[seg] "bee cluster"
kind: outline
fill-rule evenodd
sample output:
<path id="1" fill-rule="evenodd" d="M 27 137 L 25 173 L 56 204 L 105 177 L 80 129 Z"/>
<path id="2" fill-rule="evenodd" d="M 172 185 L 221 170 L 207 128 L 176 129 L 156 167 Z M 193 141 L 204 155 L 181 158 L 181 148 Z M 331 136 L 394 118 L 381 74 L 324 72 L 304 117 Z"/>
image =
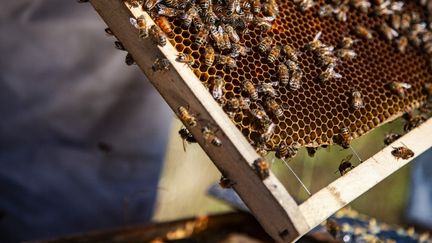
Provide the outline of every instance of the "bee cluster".
<path id="1" fill-rule="evenodd" d="M 432 74 L 429 60 L 432 53 L 432 5 L 429 1 L 409 2 L 386 0 L 332 0 L 328 1 L 298 0 L 287 1 L 263 0 L 124 0 L 130 7 L 141 8 L 153 18 L 156 25 L 148 26 L 143 16 L 130 21 L 138 29 L 140 38 L 152 38 L 156 44 L 164 46 L 169 40 L 179 52 L 177 60 L 189 66 L 208 89 L 211 94 L 259 153 L 264 156 L 273 149 L 280 158 L 287 159 L 295 156 L 299 147 L 306 146 L 309 154 L 313 155 L 319 146 L 336 143 L 347 149 L 353 139 L 384 123 L 396 114 L 417 108 L 432 96 Z M 204 125 L 203 134 L 210 145 L 221 146 L 213 128 Z M 162 71 L 170 68 L 167 59 L 156 59 L 153 67 L 153 71 Z M 407 131 L 419 125 L 424 119 L 410 117 L 405 127 Z M 181 132 L 183 139 L 189 143 L 193 140 L 187 130 Z M 133 58 L 128 54 L 127 63 L 133 64 Z M 430 105 L 424 108 L 430 116 Z M 396 135 L 386 139 L 389 143 Z M 118 49 L 122 49 L 121 43 L 117 43 Z"/>

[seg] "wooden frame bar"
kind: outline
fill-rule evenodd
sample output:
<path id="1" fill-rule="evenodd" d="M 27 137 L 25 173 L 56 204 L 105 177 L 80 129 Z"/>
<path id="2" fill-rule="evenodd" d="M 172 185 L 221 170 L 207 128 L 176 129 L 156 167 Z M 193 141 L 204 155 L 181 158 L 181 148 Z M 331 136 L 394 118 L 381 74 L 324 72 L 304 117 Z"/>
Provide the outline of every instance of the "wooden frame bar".
<path id="1" fill-rule="evenodd" d="M 259 156 L 235 126 L 188 66 L 175 61 L 177 54 L 176 49 L 169 43 L 163 47 L 156 46 L 150 39 L 138 39 L 138 30 L 130 24 L 129 19 L 144 14 L 149 25 L 154 24 L 153 20 L 145 13 L 137 9 L 130 9 L 120 0 L 90 0 L 92 5 L 132 56 L 137 64 L 173 110 L 176 113 L 179 106 L 190 107 L 190 112 L 198 116 L 198 127 L 188 128 L 220 171 L 226 176 L 235 182 L 234 188 L 269 235 L 279 242 L 288 242 L 296 240 L 341 208 L 413 159 L 397 161 L 391 154 L 391 146 L 387 147 L 345 175 L 318 192 L 302 204 L 298 205 L 274 175 L 270 172 L 270 177 L 261 182 L 252 169 L 251 165 Z M 402 142 L 415 152 L 416 156 L 427 150 L 432 144 L 432 139 L 428 139 L 427 135 L 432 133 L 432 118 L 391 145 L 400 147 Z M 203 141 L 201 129 L 209 124 L 216 129 L 218 138 L 222 141 L 222 147 L 216 147 Z M 151 67 L 156 58 L 167 58 L 171 64 L 170 70 L 163 72 L 153 72 Z"/>

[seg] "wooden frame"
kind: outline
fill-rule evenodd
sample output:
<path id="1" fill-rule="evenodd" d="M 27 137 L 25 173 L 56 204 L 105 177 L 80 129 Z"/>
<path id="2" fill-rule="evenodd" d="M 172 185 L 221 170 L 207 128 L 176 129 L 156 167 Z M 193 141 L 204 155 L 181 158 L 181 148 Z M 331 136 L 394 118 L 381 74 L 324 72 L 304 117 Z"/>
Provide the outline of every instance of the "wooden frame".
<path id="1" fill-rule="evenodd" d="M 252 169 L 251 165 L 259 156 L 235 126 L 188 66 L 175 61 L 177 54 L 176 49 L 169 43 L 163 47 L 156 46 L 151 40 L 147 39 L 142 40 L 138 38 L 138 30 L 129 23 L 130 16 L 136 18 L 144 13 L 135 9 L 130 9 L 120 0 L 89 0 L 93 6 L 124 46 L 132 55 L 137 64 L 163 97 L 171 108 L 176 112 L 179 106 L 189 107 L 191 113 L 197 114 L 199 119 L 198 126 L 189 129 L 219 170 L 226 176 L 235 182 L 234 188 L 269 235 L 279 242 L 287 242 L 296 240 L 340 209 L 365 192 L 382 180 L 412 160 L 397 160 L 391 154 L 392 146 L 402 146 L 402 142 L 415 152 L 416 156 L 427 150 L 432 144 L 432 139 L 427 138 L 428 134 L 432 134 L 432 118 L 361 164 L 344 176 L 333 182 L 323 189 L 316 193 L 299 206 L 272 173 L 262 182 Z M 209 124 L 217 130 L 216 134 L 222 142 L 222 147 L 216 147 L 205 142 L 201 133 L 201 129 Z M 153 72 L 151 68 L 155 59 L 165 57 L 171 62 L 170 70 L 163 72 Z M 155 24 L 152 19 L 144 12 L 149 25 Z"/>

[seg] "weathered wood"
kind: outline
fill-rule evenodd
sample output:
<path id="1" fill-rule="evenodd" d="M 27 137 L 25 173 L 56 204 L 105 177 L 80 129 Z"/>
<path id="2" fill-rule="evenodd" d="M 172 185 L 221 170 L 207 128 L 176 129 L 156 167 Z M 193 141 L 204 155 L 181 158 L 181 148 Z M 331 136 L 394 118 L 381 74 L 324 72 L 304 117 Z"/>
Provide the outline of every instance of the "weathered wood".
<path id="1" fill-rule="evenodd" d="M 142 40 L 138 38 L 138 31 L 129 22 L 130 17 L 137 17 L 144 14 L 150 25 L 155 22 L 145 13 L 137 9 L 129 9 L 119 0 L 92 0 L 91 3 L 126 49 L 131 53 L 137 64 L 175 112 L 179 106 L 190 107 L 190 112 L 198 115 L 199 123 L 197 127 L 188 128 L 221 172 L 235 182 L 234 188 L 244 201 L 267 232 L 277 241 L 290 241 L 298 237 L 299 233 L 308 231 L 308 227 L 295 202 L 282 185 L 272 173 L 268 179 L 261 181 L 255 174 L 251 167 L 252 162 L 259 157 L 253 148 L 234 125 L 188 66 L 175 61 L 177 53 L 176 49 L 169 43 L 163 47 L 157 47 L 149 38 Z M 205 142 L 200 131 L 206 124 L 217 130 L 216 134 L 222 142 L 222 147 L 217 147 Z M 165 72 L 153 72 L 151 67 L 155 59 L 165 57 L 171 62 L 170 70 Z"/>
<path id="2" fill-rule="evenodd" d="M 326 187 L 316 193 L 306 201 L 300 205 L 300 209 L 306 220 L 310 228 L 315 227 L 334 213 L 370 189 L 381 181 L 407 164 L 417 156 L 429 149 L 432 145 L 432 119 L 430 119 L 418 127 L 411 131 L 389 146 L 386 147 L 367 160 L 362 163 L 345 175 L 331 183 Z M 395 158 L 391 153 L 394 147 L 406 146 L 415 153 L 414 157 L 407 160 L 399 159 Z"/>

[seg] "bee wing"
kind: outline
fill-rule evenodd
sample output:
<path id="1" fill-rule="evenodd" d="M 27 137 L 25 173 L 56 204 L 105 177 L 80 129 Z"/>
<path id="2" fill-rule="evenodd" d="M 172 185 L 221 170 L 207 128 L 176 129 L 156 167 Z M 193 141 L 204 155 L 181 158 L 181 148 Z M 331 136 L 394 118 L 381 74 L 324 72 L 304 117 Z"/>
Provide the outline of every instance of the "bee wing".
<path id="1" fill-rule="evenodd" d="M 313 40 L 315 41 L 319 39 L 322 33 L 320 30 L 315 36 Z"/>
<path id="2" fill-rule="evenodd" d="M 412 85 L 407 83 L 400 83 L 401 87 L 406 88 L 404 89 L 408 89 L 412 87 Z"/>
<path id="3" fill-rule="evenodd" d="M 131 25 L 138 29 L 139 27 L 137 23 L 137 20 L 136 19 L 131 17 L 129 20 L 130 20 Z"/>

